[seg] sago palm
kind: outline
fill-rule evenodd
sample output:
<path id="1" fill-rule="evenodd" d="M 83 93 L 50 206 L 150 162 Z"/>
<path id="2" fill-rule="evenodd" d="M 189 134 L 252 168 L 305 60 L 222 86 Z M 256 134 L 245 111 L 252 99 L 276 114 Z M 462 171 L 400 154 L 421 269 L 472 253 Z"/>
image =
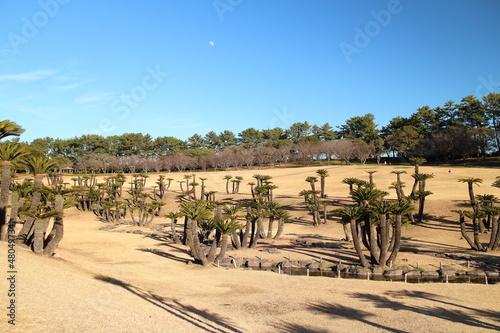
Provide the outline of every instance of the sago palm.
<path id="1" fill-rule="evenodd" d="M 358 231 L 358 227 L 361 219 L 367 214 L 366 208 L 357 204 L 356 206 L 340 208 L 333 211 L 334 215 L 338 216 L 345 220 L 349 221 L 353 243 L 354 246 L 362 265 L 365 267 L 369 266 L 369 263 L 361 248 L 361 236 Z"/>

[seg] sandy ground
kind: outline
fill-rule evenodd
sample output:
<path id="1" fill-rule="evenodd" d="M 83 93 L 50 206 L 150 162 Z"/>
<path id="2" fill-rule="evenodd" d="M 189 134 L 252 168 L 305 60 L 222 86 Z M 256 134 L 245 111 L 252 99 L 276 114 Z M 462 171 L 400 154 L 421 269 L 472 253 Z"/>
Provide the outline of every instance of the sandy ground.
<path id="1" fill-rule="evenodd" d="M 0 303 L 3 310 L 0 331 L 13 332 L 348 332 L 495 332 L 500 330 L 500 285 L 384 282 L 323 277 L 291 276 L 270 272 L 189 265 L 190 257 L 185 248 L 174 244 L 154 229 L 157 224 L 170 223 L 168 219 L 156 218 L 151 227 L 142 231 L 158 233 L 159 237 L 99 230 L 107 224 L 97 220 L 93 214 L 70 209 L 65 215 L 65 236 L 53 258 L 41 258 L 20 247 L 16 247 L 16 326 L 7 325 L 8 288 L 7 246 L 1 243 L 1 263 Z M 263 242 L 256 250 L 232 251 L 227 255 L 250 258 L 260 257 L 278 261 L 290 258 L 320 260 L 325 264 L 357 263 L 351 244 L 342 241 L 343 235 L 341 225 L 332 220 L 315 228 L 297 193 L 310 187 L 303 179 L 314 174 L 319 167 L 276 169 L 196 173 L 197 177 L 206 177 L 207 190 L 218 191 L 218 199 L 228 200 L 249 197 L 250 188 L 246 184 L 257 173 L 271 175 L 278 188 L 275 192 L 277 202 L 292 208 L 292 219 L 286 226 L 283 240 Z M 464 208 L 468 198 L 467 185 L 456 181 L 461 178 L 476 177 L 484 179 L 484 184 L 475 188 L 476 194 L 494 194 L 500 197 L 500 189 L 490 186 L 500 170 L 488 169 L 423 167 L 420 172 L 435 173 L 435 178 L 428 181 L 427 189 L 433 192 L 427 202 L 428 219 L 422 225 L 406 227 L 403 231 L 403 248 L 395 264 L 434 270 L 442 264 L 465 270 L 466 261 L 435 257 L 436 253 L 470 258 L 472 269 L 499 269 L 500 253 L 479 253 L 468 250 L 465 240 L 461 239 L 453 209 Z M 377 170 L 373 177 L 378 188 L 390 191 L 390 197 L 394 197 L 394 191 L 387 188 L 395 179 L 392 166 L 329 166 L 326 191 L 335 206 L 347 202 L 348 187 L 340 181 L 347 176 L 368 179 L 368 170 Z M 183 180 L 183 174 L 173 173 L 166 176 L 174 179 L 165 212 L 176 210 L 175 197 L 180 194 L 178 181 Z M 244 177 L 239 195 L 225 195 L 225 174 Z M 313 247 L 298 245 L 296 239 L 340 245 L 335 247 Z M 408 167 L 402 177 L 410 188 L 412 168 Z M 147 186 L 153 186 L 158 175 L 150 175 Z M 139 228 L 123 225 L 116 229 L 135 230 Z M 269 247 L 277 249 L 275 253 L 266 252 Z"/>

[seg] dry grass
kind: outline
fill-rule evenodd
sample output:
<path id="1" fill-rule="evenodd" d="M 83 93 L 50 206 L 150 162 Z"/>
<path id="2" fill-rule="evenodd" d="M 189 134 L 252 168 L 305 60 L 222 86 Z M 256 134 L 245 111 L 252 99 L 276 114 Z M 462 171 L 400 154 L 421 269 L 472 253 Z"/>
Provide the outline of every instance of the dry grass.
<path id="1" fill-rule="evenodd" d="M 65 216 L 65 236 L 53 259 L 37 257 L 18 247 L 18 298 L 17 327 L 7 330 L 17 332 L 264 332 L 408 332 L 421 331 L 444 332 L 494 332 L 498 329 L 500 285 L 446 284 L 413 284 L 279 275 L 275 273 L 186 265 L 190 258 L 185 248 L 162 238 L 98 230 L 107 224 L 97 220 L 92 214 L 70 209 Z M 207 190 L 219 191 L 218 199 L 237 200 L 251 197 L 248 183 L 256 173 L 271 175 L 278 188 L 275 192 L 276 200 L 291 209 L 293 219 L 286 225 L 284 239 L 264 242 L 256 250 L 232 251 L 228 254 L 251 258 L 263 255 L 265 259 L 282 260 L 286 258 L 323 260 L 324 264 L 334 264 L 340 260 L 356 263 L 356 258 L 350 244 L 341 241 L 343 234 L 341 226 L 333 221 L 315 228 L 297 193 L 310 185 L 303 180 L 308 176 L 314 176 L 318 167 L 307 167 L 196 173 L 197 177 L 206 177 Z M 406 227 L 403 232 L 404 244 L 396 265 L 402 264 L 435 270 L 441 263 L 463 269 L 465 261 L 435 257 L 436 253 L 468 257 L 480 268 L 485 262 L 498 269 L 500 254 L 469 251 L 457 228 L 457 217 L 449 211 L 467 203 L 467 186 L 456 181 L 461 178 L 475 177 L 484 179 L 484 183 L 475 189 L 478 194 L 491 193 L 500 197 L 500 189 L 489 186 L 500 172 L 495 169 L 465 168 L 421 167 L 421 172 L 434 173 L 435 178 L 428 181 L 427 189 L 435 193 L 427 199 L 427 220 L 422 225 Z M 327 193 L 336 206 L 348 202 L 348 187 L 340 182 L 345 177 L 368 178 L 367 170 L 377 170 L 373 177 L 378 187 L 395 193 L 387 188 L 395 179 L 392 166 L 328 166 Z M 240 195 L 225 195 L 225 174 L 244 177 Z M 296 239 L 339 245 L 335 248 L 298 246 Z M 170 192 L 165 212 L 175 211 L 177 192 Z M 2 278 L 0 302 L 6 304 L 6 280 Z M 410 188 L 412 168 L 407 168 L 403 178 Z M 157 217 L 151 227 L 170 221 Z M 267 246 L 278 249 L 277 253 L 262 252 Z M 157 176 L 151 175 L 146 186 L 153 186 Z M 168 176 L 182 181 L 184 175 L 176 173 Z M 178 184 L 173 180 L 171 189 L 178 191 Z M 118 229 L 138 229 L 130 226 L 119 226 Z M 0 328 L 7 327 L 5 315 Z M 151 228 L 142 228 L 146 231 L 158 233 Z M 1 253 L 7 253 L 3 244 Z M 6 260 L 2 259 L 4 273 Z"/>

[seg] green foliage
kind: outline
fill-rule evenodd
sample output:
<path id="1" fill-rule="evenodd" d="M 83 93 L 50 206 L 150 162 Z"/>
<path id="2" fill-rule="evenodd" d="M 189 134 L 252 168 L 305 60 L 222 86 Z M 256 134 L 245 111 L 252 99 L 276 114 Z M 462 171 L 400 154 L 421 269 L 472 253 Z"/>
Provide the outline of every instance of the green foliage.
<path id="1" fill-rule="evenodd" d="M 10 136 L 20 136 L 25 130 L 20 126 L 16 123 L 9 120 L 2 120 L 4 121 L 0 121 L 0 140 Z"/>

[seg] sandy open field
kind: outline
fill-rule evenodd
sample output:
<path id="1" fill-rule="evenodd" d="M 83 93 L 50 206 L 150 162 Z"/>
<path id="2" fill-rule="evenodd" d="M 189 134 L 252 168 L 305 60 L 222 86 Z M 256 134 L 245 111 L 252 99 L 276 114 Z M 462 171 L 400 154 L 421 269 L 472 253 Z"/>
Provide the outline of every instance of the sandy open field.
<path id="1" fill-rule="evenodd" d="M 175 245 L 156 228 L 158 224 L 168 224 L 171 220 L 157 217 L 150 228 L 141 228 L 144 233 L 155 233 L 154 238 L 145 235 L 100 230 L 108 225 L 98 220 L 92 213 L 69 209 L 65 216 L 65 235 L 53 258 L 41 258 L 20 247 L 16 248 L 16 326 L 7 325 L 7 244 L 1 244 L 0 251 L 1 264 L 0 303 L 3 310 L 0 331 L 5 332 L 353 332 L 495 332 L 500 330 L 500 284 L 493 285 L 442 283 L 413 284 L 401 282 L 384 282 L 323 277 L 290 276 L 271 272 L 201 266 L 188 263 L 191 259 L 185 247 Z M 227 255 L 250 258 L 260 257 L 277 261 L 291 258 L 321 260 L 325 264 L 358 263 L 352 245 L 343 241 L 342 226 L 332 219 L 326 224 L 314 227 L 298 193 L 310 185 L 303 180 L 321 167 L 275 168 L 262 170 L 238 170 L 196 173 L 197 177 L 206 177 L 207 190 L 217 191 L 220 200 L 250 198 L 250 188 L 247 184 L 254 174 L 268 174 L 279 188 L 274 191 L 276 201 L 291 208 L 292 220 L 286 224 L 283 239 L 263 242 L 254 250 L 230 251 Z M 466 261 L 450 259 L 450 255 L 471 260 L 471 269 L 500 270 L 500 253 L 480 253 L 469 250 L 458 229 L 457 216 L 450 209 L 466 209 L 468 194 L 466 184 L 456 182 L 459 178 L 475 177 L 484 179 L 484 184 L 475 188 L 476 194 L 493 194 L 500 197 L 500 189 L 489 186 L 500 172 L 496 169 L 467 168 L 421 167 L 421 172 L 434 174 L 436 178 L 428 180 L 427 189 L 435 193 L 427 198 L 426 209 L 429 218 L 421 225 L 405 227 L 403 231 L 403 247 L 395 264 L 436 271 L 441 264 L 466 270 Z M 348 201 L 348 186 L 340 182 L 344 177 L 355 177 L 368 180 L 368 170 L 377 170 L 373 177 L 377 187 L 390 192 L 389 198 L 394 198 L 396 193 L 388 187 L 397 177 L 390 171 L 402 168 L 408 172 L 401 177 L 411 188 L 413 167 L 353 166 L 323 166 L 330 172 L 325 192 L 337 207 Z M 183 174 L 171 173 L 166 176 L 174 179 L 164 213 L 176 210 L 175 198 L 180 194 L 178 181 L 183 180 Z M 239 195 L 224 195 L 226 174 L 244 177 Z M 338 245 L 334 247 L 313 247 L 297 244 L 298 240 Z M 115 230 L 140 230 L 135 226 L 120 225 Z M 146 187 L 154 185 L 158 175 L 151 174 Z M 446 259 L 436 255 L 447 254 Z"/>

